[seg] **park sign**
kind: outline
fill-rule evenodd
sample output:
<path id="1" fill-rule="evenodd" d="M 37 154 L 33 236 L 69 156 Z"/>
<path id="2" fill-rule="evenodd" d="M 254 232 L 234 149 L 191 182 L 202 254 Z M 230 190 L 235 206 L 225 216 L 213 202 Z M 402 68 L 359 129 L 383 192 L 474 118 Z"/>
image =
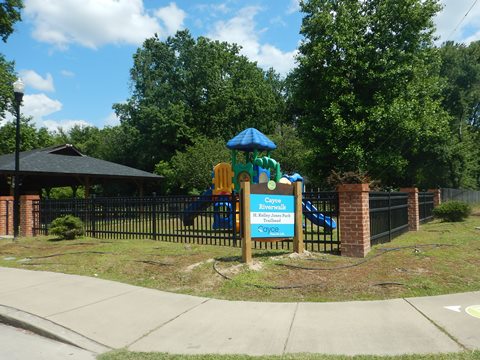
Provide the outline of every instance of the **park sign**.
<path id="1" fill-rule="evenodd" d="M 294 195 L 255 194 L 251 194 L 250 201 L 250 212 L 251 234 L 251 238 L 290 238 L 295 236 L 295 214 Z"/>
<path id="2" fill-rule="evenodd" d="M 303 240 L 302 215 L 302 186 L 301 182 L 290 184 L 276 183 L 275 186 L 270 186 L 266 183 L 254 184 L 247 182 L 242 182 L 240 196 L 242 247 L 242 261 L 248 263 L 252 262 L 252 240 L 268 242 L 283 241 L 293 238 L 293 250 L 298 253 L 302 253 L 304 249 Z"/>

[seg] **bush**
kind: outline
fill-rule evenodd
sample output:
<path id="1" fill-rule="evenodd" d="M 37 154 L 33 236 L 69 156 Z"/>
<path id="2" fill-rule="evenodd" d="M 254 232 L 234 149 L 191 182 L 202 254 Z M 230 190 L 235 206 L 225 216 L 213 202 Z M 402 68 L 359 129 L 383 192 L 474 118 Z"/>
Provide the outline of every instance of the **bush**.
<path id="1" fill-rule="evenodd" d="M 54 219 L 49 226 L 49 234 L 56 235 L 63 239 L 71 240 L 75 239 L 76 236 L 80 236 L 84 234 L 84 225 L 82 221 L 78 218 L 72 215 L 68 215 Z"/>
<path id="2" fill-rule="evenodd" d="M 435 217 L 448 222 L 457 222 L 465 220 L 471 213 L 472 209 L 468 204 L 460 201 L 450 201 L 440 205 L 433 210 L 433 214 Z"/>

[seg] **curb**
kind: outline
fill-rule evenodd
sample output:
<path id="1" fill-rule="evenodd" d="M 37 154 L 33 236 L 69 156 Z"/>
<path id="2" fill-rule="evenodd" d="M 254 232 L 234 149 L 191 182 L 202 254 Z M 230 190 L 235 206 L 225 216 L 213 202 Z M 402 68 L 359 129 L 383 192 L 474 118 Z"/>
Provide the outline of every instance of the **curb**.
<path id="1" fill-rule="evenodd" d="M 83 349 L 98 354 L 110 351 L 112 348 L 97 342 L 69 329 L 45 319 L 9 306 L 0 305 L 0 323 L 30 331 L 38 335 Z"/>

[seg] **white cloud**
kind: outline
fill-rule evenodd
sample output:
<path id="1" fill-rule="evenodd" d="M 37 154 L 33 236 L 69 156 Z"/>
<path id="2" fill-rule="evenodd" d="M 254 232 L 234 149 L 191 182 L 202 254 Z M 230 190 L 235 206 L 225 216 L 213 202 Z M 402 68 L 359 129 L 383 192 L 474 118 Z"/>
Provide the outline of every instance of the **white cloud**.
<path id="1" fill-rule="evenodd" d="M 55 120 L 48 119 L 48 116 L 61 110 L 63 106 L 61 102 L 50 98 L 41 92 L 40 94 L 25 95 L 23 99 L 22 114 L 26 116 L 31 116 L 37 128 L 45 127 L 50 131 L 57 131 L 60 126 L 63 130 L 67 131 L 76 125 L 87 126 L 92 126 L 92 124 L 84 120 L 75 120 L 71 119 Z"/>
<path id="2" fill-rule="evenodd" d="M 473 41 L 480 40 L 480 2 L 473 7 L 466 18 L 465 15 L 472 5 L 472 1 L 442 0 L 444 7 L 442 11 L 436 16 L 435 21 L 437 28 L 437 35 L 440 35 L 439 43 L 443 43 L 444 41 L 451 40 L 458 42 L 464 42 L 468 44 Z"/>
<path id="3" fill-rule="evenodd" d="M 44 78 L 33 70 L 20 70 L 20 75 L 25 84 L 37 90 L 43 91 L 47 91 L 51 92 L 55 90 L 54 87 L 52 74 L 48 73 L 46 74 L 45 78 Z"/>
<path id="4" fill-rule="evenodd" d="M 300 0 L 291 0 L 290 3 L 290 4 L 287 10 L 287 13 L 290 14 L 301 11 L 300 10 Z"/>
<path id="5" fill-rule="evenodd" d="M 116 126 L 120 124 L 120 120 L 115 113 L 116 112 L 111 112 L 104 121 L 104 126 Z"/>
<path id="6" fill-rule="evenodd" d="M 71 71 L 63 69 L 63 70 L 60 71 L 60 72 L 62 76 L 72 78 L 70 77 L 75 77 L 75 73 Z"/>
<path id="7" fill-rule="evenodd" d="M 62 104 L 60 101 L 52 99 L 43 93 L 38 94 L 34 94 L 30 95 L 26 94 L 23 99 L 23 105 L 21 109 L 23 115 L 33 117 L 33 120 L 39 125 L 43 119 L 43 117 L 59 111 L 62 109 Z"/>
<path id="8" fill-rule="evenodd" d="M 170 32 L 174 31 L 176 26 L 181 26 L 186 14 L 173 3 L 163 9 L 156 9 L 156 13 L 160 12 L 164 24 L 144 9 L 143 0 L 25 0 L 25 16 L 32 21 L 34 26 L 33 36 L 36 40 L 54 45 L 60 49 L 65 49 L 72 43 L 95 49 L 107 43 L 122 44 L 130 44 L 139 45 L 147 38 L 152 36 L 156 33 L 163 37 L 164 33 L 163 26 Z M 166 19 L 167 15 L 172 16 Z"/>
<path id="9" fill-rule="evenodd" d="M 251 60 L 256 61 L 263 68 L 268 68 L 272 67 L 277 71 L 284 75 L 286 74 L 294 67 L 297 50 L 289 52 L 284 52 L 270 44 L 260 44 L 258 34 L 266 30 L 260 30 L 256 28 L 256 24 L 254 20 L 255 15 L 260 11 L 260 7 L 245 7 L 238 12 L 236 16 L 227 21 L 219 21 L 214 25 L 214 29 L 208 36 L 214 39 L 231 43 L 235 43 L 242 46 L 241 52 Z"/>
<path id="10" fill-rule="evenodd" d="M 39 124 L 43 127 L 46 127 L 49 131 L 54 132 L 58 131 L 60 127 L 61 128 L 65 131 L 67 132 L 76 125 L 84 127 L 89 126 L 93 126 L 92 124 L 84 120 L 74 120 L 67 119 L 58 121 L 54 120 L 43 120 L 41 124 Z"/>
<path id="11" fill-rule="evenodd" d="M 171 3 L 166 7 L 161 8 L 155 11 L 155 16 L 160 19 L 164 23 L 166 30 L 167 35 L 173 35 L 175 32 L 183 27 L 183 22 L 187 14 L 183 10 L 178 8 L 175 3 Z"/>

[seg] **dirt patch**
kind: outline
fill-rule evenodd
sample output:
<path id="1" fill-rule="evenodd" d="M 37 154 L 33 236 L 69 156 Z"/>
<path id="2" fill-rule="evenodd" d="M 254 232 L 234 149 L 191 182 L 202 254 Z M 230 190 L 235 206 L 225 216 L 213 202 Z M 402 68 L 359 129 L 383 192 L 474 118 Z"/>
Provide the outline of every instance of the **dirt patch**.
<path id="1" fill-rule="evenodd" d="M 263 268 L 263 263 L 258 261 L 253 261 L 252 263 L 248 265 L 250 270 L 257 271 L 261 271 Z"/>
<path id="2" fill-rule="evenodd" d="M 186 267 L 185 272 L 190 272 L 196 268 L 205 264 L 211 263 L 215 260 L 212 258 L 210 258 L 210 259 L 192 264 Z"/>

